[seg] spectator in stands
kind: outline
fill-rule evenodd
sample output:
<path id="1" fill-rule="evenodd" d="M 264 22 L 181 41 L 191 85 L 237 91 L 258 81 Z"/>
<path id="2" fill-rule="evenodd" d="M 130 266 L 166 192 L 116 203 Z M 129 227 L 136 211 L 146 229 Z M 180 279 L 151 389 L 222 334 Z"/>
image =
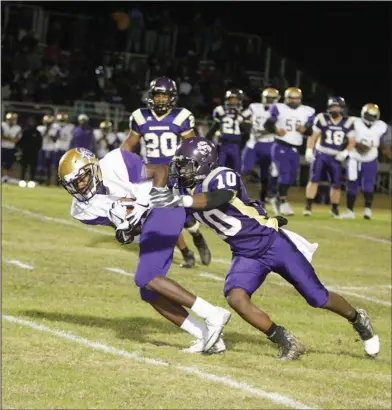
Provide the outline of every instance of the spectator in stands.
<path id="1" fill-rule="evenodd" d="M 21 170 L 20 179 L 25 180 L 27 168 L 29 168 L 30 172 L 30 180 L 35 182 L 36 169 L 37 171 L 38 155 L 40 150 L 42 146 L 42 137 L 41 133 L 37 130 L 35 117 L 31 116 L 27 119 L 27 124 L 22 133 L 22 137 L 17 146 L 21 151 Z"/>
<path id="2" fill-rule="evenodd" d="M 130 21 L 130 25 L 128 37 L 128 41 L 126 49 L 127 52 L 131 52 L 140 53 L 142 41 L 144 29 L 144 18 L 143 14 L 138 7 L 133 7 L 129 13 Z"/>
<path id="3" fill-rule="evenodd" d="M 73 133 L 73 138 L 70 145 L 70 148 L 82 147 L 87 149 L 95 153 L 95 147 L 93 131 L 92 127 L 89 124 L 89 120 L 88 116 L 84 114 L 80 114 L 78 117 L 78 125 L 74 128 Z"/>

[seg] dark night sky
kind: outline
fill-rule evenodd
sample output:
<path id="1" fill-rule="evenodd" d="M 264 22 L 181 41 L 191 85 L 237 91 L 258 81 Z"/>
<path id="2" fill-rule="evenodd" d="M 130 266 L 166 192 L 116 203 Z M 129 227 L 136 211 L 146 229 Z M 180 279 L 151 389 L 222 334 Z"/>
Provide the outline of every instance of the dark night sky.
<path id="1" fill-rule="evenodd" d="M 196 11 L 200 10 L 212 22 L 215 16 L 221 17 L 229 31 L 244 31 L 258 34 L 277 47 L 289 58 L 298 62 L 301 67 L 319 81 L 346 98 L 354 106 L 359 107 L 368 102 L 379 103 L 383 119 L 390 119 L 392 115 L 392 2 L 281 2 L 277 1 L 273 2 L 184 2 L 155 2 L 159 8 L 168 8 L 186 24 L 192 20 Z M 136 5 L 144 10 L 152 4 L 148 2 L 119 2 L 69 2 L 65 3 L 47 2 L 44 7 L 62 11 L 80 13 L 106 13 L 118 7 L 129 9 Z M 28 2 L 33 5 L 44 2 Z"/>

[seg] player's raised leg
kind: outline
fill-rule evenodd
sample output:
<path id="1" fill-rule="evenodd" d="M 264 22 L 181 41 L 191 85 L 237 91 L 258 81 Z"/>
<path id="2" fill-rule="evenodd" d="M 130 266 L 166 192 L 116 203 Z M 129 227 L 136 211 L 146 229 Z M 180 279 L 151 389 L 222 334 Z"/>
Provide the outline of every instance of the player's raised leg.
<path id="1" fill-rule="evenodd" d="M 379 340 L 373 329 L 370 319 L 367 313 L 361 309 L 356 310 L 346 299 L 336 293 L 328 291 L 320 281 L 315 272 L 311 264 L 281 229 L 278 237 L 268 251 L 263 257 L 263 262 L 273 271 L 279 274 L 286 280 L 293 285 L 296 289 L 305 299 L 310 306 L 325 309 L 335 313 L 348 320 L 357 332 L 363 342 L 364 348 L 366 352 L 369 356 L 374 356 L 378 354 L 380 349 Z"/>
<path id="2" fill-rule="evenodd" d="M 294 360 L 300 357 L 305 351 L 303 344 L 293 335 L 283 327 L 274 323 L 268 314 L 263 311 L 251 301 L 251 296 L 261 285 L 270 271 L 260 260 L 253 259 L 237 256 L 235 256 L 227 275 L 224 290 L 225 295 L 230 306 L 246 321 L 254 327 L 264 333 L 271 341 L 279 346 L 279 353 L 276 359 L 283 360 Z"/>
<path id="3" fill-rule="evenodd" d="M 135 283 L 141 289 L 145 289 L 159 293 L 174 302 L 184 307 L 189 308 L 193 312 L 205 320 L 207 328 L 206 335 L 204 341 L 204 351 L 208 351 L 213 347 L 220 337 L 223 328 L 230 318 L 230 312 L 222 308 L 212 305 L 206 301 L 188 291 L 176 282 L 166 277 L 167 273 L 172 261 L 174 247 L 185 221 L 185 213 L 184 209 L 178 208 L 170 208 L 166 209 L 153 209 L 144 223 L 142 233 L 140 239 L 140 252 L 138 264 L 135 274 Z"/>
<path id="4" fill-rule="evenodd" d="M 193 239 L 194 244 L 198 250 L 200 257 L 201 263 L 204 265 L 209 265 L 211 261 L 211 253 L 209 249 L 206 241 L 204 237 L 200 231 L 200 223 L 192 217 L 188 217 L 186 221 L 184 226 L 186 230 L 190 233 Z"/>

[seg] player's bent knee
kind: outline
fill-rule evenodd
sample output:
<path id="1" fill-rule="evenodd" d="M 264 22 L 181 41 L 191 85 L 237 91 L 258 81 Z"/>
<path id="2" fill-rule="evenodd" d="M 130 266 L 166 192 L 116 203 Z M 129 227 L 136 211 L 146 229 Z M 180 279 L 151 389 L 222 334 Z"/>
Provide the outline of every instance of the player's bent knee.
<path id="1" fill-rule="evenodd" d="M 328 289 L 324 288 L 315 291 L 307 295 L 306 298 L 307 303 L 312 307 L 317 308 L 321 308 L 328 302 L 329 296 Z"/>
<path id="2" fill-rule="evenodd" d="M 197 221 L 194 220 L 189 223 L 186 223 L 184 226 L 189 233 L 194 233 L 198 232 L 198 231 L 200 227 L 200 223 Z"/>
<path id="3" fill-rule="evenodd" d="M 245 305 L 249 304 L 250 298 L 248 294 L 244 289 L 236 288 L 231 290 L 226 294 L 226 298 L 229 305 L 235 310 L 241 310 L 243 309 Z"/>
<path id="4" fill-rule="evenodd" d="M 156 297 L 160 294 L 156 292 L 148 289 L 144 287 L 145 288 L 140 288 L 140 296 L 143 301 L 147 303 L 152 303 L 156 298 Z"/>

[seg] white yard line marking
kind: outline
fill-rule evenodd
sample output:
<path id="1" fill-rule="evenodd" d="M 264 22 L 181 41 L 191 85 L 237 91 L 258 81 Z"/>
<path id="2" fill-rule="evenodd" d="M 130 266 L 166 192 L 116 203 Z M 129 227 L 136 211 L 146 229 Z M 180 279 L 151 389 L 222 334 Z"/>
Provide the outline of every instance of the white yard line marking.
<path id="1" fill-rule="evenodd" d="M 345 235 L 356 238 L 363 239 L 370 241 L 373 241 L 379 243 L 390 245 L 392 245 L 392 241 L 390 240 L 384 239 L 362 234 L 352 234 L 338 228 L 331 227 L 327 226 L 317 226 L 322 229 L 330 231 L 344 234 Z"/>
<path id="2" fill-rule="evenodd" d="M 203 272 L 199 274 L 199 276 L 204 277 L 205 277 L 219 281 L 223 281 L 225 280 L 224 277 L 223 277 L 208 273 L 209 272 Z"/>
<path id="3" fill-rule="evenodd" d="M 47 216 L 42 214 L 19 208 L 8 205 L 3 204 L 2 206 L 3 208 L 30 216 L 40 220 L 71 226 L 80 228 L 103 235 L 107 235 L 114 236 L 112 233 L 106 232 L 102 230 L 94 228 L 84 225 L 80 223 L 75 223 L 71 221 L 64 219 L 56 218 Z"/>
<path id="4" fill-rule="evenodd" d="M 4 262 L 10 264 L 12 264 L 19 267 L 23 269 L 32 270 L 35 268 L 31 265 L 25 264 L 17 260 L 11 259 L 3 259 Z"/>
<path id="5" fill-rule="evenodd" d="M 129 276 L 133 277 L 134 275 L 124 270 L 117 268 L 112 268 L 108 267 L 106 268 L 105 269 L 105 270 L 116 273 L 127 276 Z"/>
<path id="6" fill-rule="evenodd" d="M 304 404 L 281 394 L 268 392 L 243 382 L 238 381 L 228 376 L 220 376 L 210 373 L 205 372 L 196 367 L 189 367 L 166 362 L 141 356 L 136 352 L 130 352 L 125 350 L 121 350 L 114 347 L 78 336 L 62 330 L 56 330 L 37 323 L 12 316 L 2 314 L 2 318 L 10 322 L 29 327 L 36 330 L 54 335 L 63 339 L 78 343 L 99 351 L 153 365 L 158 366 L 170 367 L 173 370 L 194 375 L 203 380 L 207 379 L 236 389 L 242 392 L 246 392 L 264 399 L 296 409 L 314 409 L 314 407 L 310 407 Z"/>

